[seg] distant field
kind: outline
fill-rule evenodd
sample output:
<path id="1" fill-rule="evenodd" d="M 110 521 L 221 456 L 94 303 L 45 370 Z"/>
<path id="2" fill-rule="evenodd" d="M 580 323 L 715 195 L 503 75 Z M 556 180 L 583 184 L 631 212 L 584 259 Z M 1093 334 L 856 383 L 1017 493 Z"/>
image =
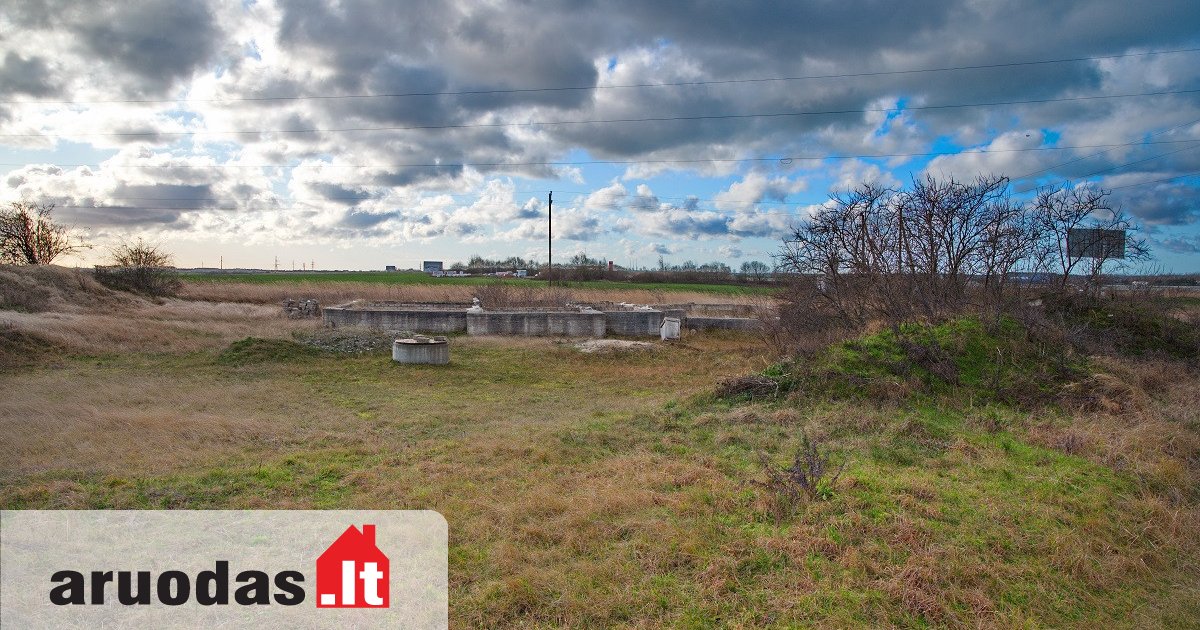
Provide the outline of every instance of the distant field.
<path id="1" fill-rule="evenodd" d="M 241 283 L 264 284 L 314 282 L 358 282 L 392 284 L 457 285 L 476 285 L 494 282 L 496 278 L 484 277 L 450 278 L 436 278 L 422 272 L 392 272 L 347 271 L 343 272 L 292 272 L 232 273 L 181 273 L 180 278 L 188 282 Z M 533 280 L 513 278 L 506 280 L 520 284 L 541 284 Z"/>
<path id="2" fill-rule="evenodd" d="M 267 273 L 183 273 L 179 277 L 186 282 L 200 284 L 236 284 L 283 285 L 317 283 L 362 283 L 392 285 L 416 285 L 451 288 L 455 287 L 489 285 L 499 282 L 516 287 L 547 287 L 546 281 L 517 278 L 499 278 L 481 276 L 460 278 L 436 278 L 420 272 L 291 272 Z M 625 291 L 661 291 L 706 293 L 736 296 L 767 296 L 775 290 L 771 287 L 736 285 L 673 283 L 648 283 L 605 281 L 566 281 L 553 283 L 556 288 Z"/>

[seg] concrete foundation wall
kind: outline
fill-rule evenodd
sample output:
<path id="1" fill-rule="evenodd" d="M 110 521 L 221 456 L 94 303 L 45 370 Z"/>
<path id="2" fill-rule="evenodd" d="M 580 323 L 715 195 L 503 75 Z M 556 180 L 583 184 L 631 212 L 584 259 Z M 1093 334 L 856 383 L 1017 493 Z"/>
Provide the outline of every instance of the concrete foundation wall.
<path id="1" fill-rule="evenodd" d="M 466 313 L 467 332 L 471 335 L 567 336 L 601 338 L 605 336 L 606 318 L 604 313 L 594 311 L 590 312 L 516 311 L 494 312 L 483 311 Z"/>
<path id="2" fill-rule="evenodd" d="M 655 309 L 666 311 L 681 311 L 687 314 L 702 317 L 733 318 L 746 318 L 753 317 L 757 311 L 753 305 L 739 304 L 709 304 L 687 303 L 685 304 L 664 304 L 654 305 Z"/>
<path id="3" fill-rule="evenodd" d="M 467 330 L 467 319 L 465 309 L 456 311 L 444 310 L 395 310 L 389 309 L 369 310 L 353 308 L 331 307 L 323 310 L 324 322 L 330 327 L 349 326 L 361 326 L 384 330 L 441 333 L 463 332 Z"/>
<path id="4" fill-rule="evenodd" d="M 666 305 L 647 310 L 606 302 L 589 311 L 542 309 L 523 309 L 504 311 L 469 311 L 466 307 L 453 304 L 354 303 L 324 308 L 322 314 L 327 327 L 360 326 L 392 331 L 406 331 L 441 334 L 463 332 L 473 335 L 567 336 L 601 338 L 607 334 L 632 337 L 658 337 L 663 319 L 669 317 L 681 319 L 684 328 L 696 330 L 720 329 L 742 331 L 756 331 L 762 327 L 758 318 L 729 316 L 724 313 L 744 313 L 751 309 L 742 305 Z"/>
<path id="5" fill-rule="evenodd" d="M 607 333 L 616 335 L 638 337 L 658 337 L 663 318 L 663 312 L 655 310 L 622 310 L 620 311 L 605 311 Z"/>
<path id="6" fill-rule="evenodd" d="M 696 317 L 688 316 L 684 323 L 685 328 L 696 330 L 730 330 L 750 332 L 761 330 L 762 322 L 756 318 L 708 317 Z"/>

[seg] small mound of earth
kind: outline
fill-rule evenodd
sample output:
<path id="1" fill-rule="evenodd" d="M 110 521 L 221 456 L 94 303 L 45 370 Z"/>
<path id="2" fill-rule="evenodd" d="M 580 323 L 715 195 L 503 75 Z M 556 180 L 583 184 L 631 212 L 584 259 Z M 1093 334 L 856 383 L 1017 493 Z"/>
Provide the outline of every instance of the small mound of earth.
<path id="1" fill-rule="evenodd" d="M 375 330 L 349 328 L 351 329 L 324 329 L 296 338 L 299 343 L 326 351 L 347 354 L 382 353 L 390 352 L 396 335 L 391 332 Z"/>
<path id="2" fill-rule="evenodd" d="M 580 351 L 586 353 L 614 352 L 629 351 L 649 351 L 655 349 L 655 344 L 648 342 L 635 341 L 611 339 L 593 339 L 574 344 L 574 347 Z"/>

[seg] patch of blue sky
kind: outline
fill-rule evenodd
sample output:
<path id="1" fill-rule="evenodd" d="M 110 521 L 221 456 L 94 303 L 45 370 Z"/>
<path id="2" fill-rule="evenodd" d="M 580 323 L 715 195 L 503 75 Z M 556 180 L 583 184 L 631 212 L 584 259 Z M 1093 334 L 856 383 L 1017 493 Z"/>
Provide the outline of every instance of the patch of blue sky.
<path id="1" fill-rule="evenodd" d="M 117 153 L 116 149 L 99 149 L 88 143 L 77 143 L 60 139 L 53 148 L 45 149 L 0 148 L 0 164 L 6 169 L 18 168 L 27 164 L 56 164 L 68 170 L 76 165 L 87 165 L 94 168 Z"/>
<path id="2" fill-rule="evenodd" d="M 164 112 L 164 116 L 185 125 L 202 119 L 202 116 L 194 111 L 183 107 L 179 107 Z"/>
<path id="3" fill-rule="evenodd" d="M 908 103 L 908 99 L 904 97 L 899 97 L 896 102 L 893 109 L 887 112 L 884 120 L 875 131 L 874 137 L 882 137 L 891 131 L 892 122 L 903 115 Z"/>
<path id="4" fill-rule="evenodd" d="M 951 135 L 939 135 L 924 152 L 932 155 L 915 156 L 899 163 L 894 167 L 889 168 L 893 175 L 902 181 L 908 181 L 910 173 L 917 173 L 923 171 L 931 161 L 942 155 L 955 155 L 964 150 L 965 146 L 955 141 Z M 889 169 L 884 163 L 876 162 L 882 168 Z"/>

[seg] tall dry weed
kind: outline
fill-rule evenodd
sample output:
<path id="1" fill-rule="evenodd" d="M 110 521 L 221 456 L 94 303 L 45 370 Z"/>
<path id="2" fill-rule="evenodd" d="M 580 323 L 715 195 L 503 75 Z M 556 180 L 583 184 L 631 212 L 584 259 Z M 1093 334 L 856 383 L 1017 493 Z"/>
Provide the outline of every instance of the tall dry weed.
<path id="1" fill-rule="evenodd" d="M 358 282 L 307 282 L 268 284 L 258 284 L 227 282 L 185 282 L 179 296 L 191 300 L 219 302 L 242 302 L 262 304 L 277 304 L 286 299 L 316 299 L 324 305 L 333 305 L 357 300 L 376 301 L 466 303 L 482 293 L 486 296 L 494 285 L 439 285 L 389 284 Z M 562 301 L 565 296 L 579 302 L 625 302 L 641 304 L 689 303 L 704 304 L 754 304 L 762 300 L 753 296 L 718 294 L 696 291 L 672 291 L 637 289 L 608 289 L 592 287 L 573 287 L 565 289 L 519 285 L 505 285 L 505 296 L 522 297 L 538 301 Z"/>

